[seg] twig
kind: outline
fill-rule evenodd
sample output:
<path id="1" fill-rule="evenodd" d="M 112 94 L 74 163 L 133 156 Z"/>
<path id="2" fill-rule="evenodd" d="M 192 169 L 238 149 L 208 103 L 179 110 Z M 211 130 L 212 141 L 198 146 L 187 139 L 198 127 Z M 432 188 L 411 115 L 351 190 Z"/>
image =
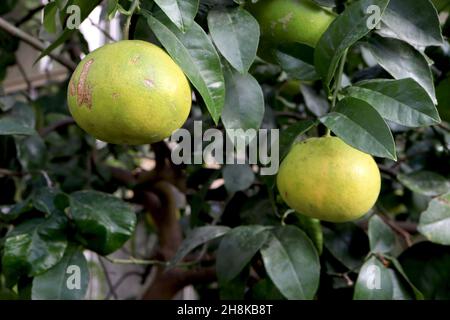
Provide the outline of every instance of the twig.
<path id="1" fill-rule="evenodd" d="M 53 123 L 47 127 L 42 128 L 39 130 L 39 134 L 43 137 L 50 133 L 51 132 L 68 126 L 75 123 L 74 119 L 72 118 L 66 118 L 68 119 L 63 119 L 54 123 Z"/>
<path id="2" fill-rule="evenodd" d="M 101 32 L 102 32 L 104 36 L 106 36 L 109 40 L 114 41 L 116 41 L 108 32 L 99 25 L 96 23 L 90 18 L 89 19 L 90 23 L 95 27 Z"/>
<path id="3" fill-rule="evenodd" d="M 15 23 L 16 28 L 17 27 L 20 27 L 21 25 L 29 20 L 37 13 L 42 10 L 45 6 L 46 5 L 39 5 L 38 7 L 31 9 L 28 13 Z"/>
<path id="4" fill-rule="evenodd" d="M 20 39 L 34 48 L 40 51 L 46 50 L 46 45 L 34 37 L 21 30 L 15 26 L 4 19 L 0 17 L 0 28 L 4 30 L 14 36 Z M 55 60 L 67 68 L 72 71 L 76 69 L 76 64 L 69 60 L 64 57 L 53 53 L 49 53 L 48 55 Z"/>
<path id="5" fill-rule="evenodd" d="M 15 176 L 19 177 L 24 175 L 23 174 L 19 172 L 12 171 L 8 169 L 6 169 L 0 168 L 0 177 L 5 176 Z"/>
<path id="6" fill-rule="evenodd" d="M 131 19 L 135 11 L 139 4 L 139 0 L 133 0 L 133 1 L 128 12 L 129 14 L 127 17 L 124 27 L 123 32 L 123 38 L 126 40 L 130 39 L 129 38 L 129 34 Z"/>
<path id="7" fill-rule="evenodd" d="M 135 276 L 142 277 L 143 275 L 144 274 L 135 271 L 131 271 L 122 275 L 120 279 L 114 284 L 114 291 L 118 289 L 123 282 L 129 277 L 131 276 Z M 106 295 L 105 300 L 107 300 L 110 298 L 112 291 L 111 291 Z"/>
<path id="8" fill-rule="evenodd" d="M 101 260 L 103 259 L 100 255 L 99 258 L 99 262 L 104 272 L 105 278 L 110 290 L 109 294 L 107 295 L 112 294 L 114 298 L 114 299 L 118 300 L 118 296 L 116 292 L 115 288 L 109 276 L 108 271 L 103 261 Z"/>

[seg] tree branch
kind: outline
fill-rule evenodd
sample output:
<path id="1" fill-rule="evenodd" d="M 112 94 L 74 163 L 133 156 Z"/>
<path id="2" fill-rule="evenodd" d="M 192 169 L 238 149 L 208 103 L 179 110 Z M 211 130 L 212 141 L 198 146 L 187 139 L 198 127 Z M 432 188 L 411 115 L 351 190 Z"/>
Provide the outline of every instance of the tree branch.
<path id="1" fill-rule="evenodd" d="M 46 46 L 40 41 L 34 37 L 21 30 L 15 26 L 4 19 L 0 17 L 0 28 L 4 30 L 14 36 L 20 39 L 34 48 L 40 51 L 46 50 Z M 49 53 L 50 57 L 72 71 L 76 69 L 76 64 L 62 56 L 53 53 Z"/>

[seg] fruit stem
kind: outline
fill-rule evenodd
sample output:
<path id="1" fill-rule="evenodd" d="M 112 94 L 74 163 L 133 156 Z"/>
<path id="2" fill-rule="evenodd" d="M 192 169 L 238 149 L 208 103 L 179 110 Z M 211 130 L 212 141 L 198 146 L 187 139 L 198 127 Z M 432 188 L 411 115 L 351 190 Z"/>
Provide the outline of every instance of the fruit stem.
<path id="1" fill-rule="evenodd" d="M 135 11 L 139 5 L 140 0 L 133 0 L 133 1 L 128 12 L 129 12 L 129 16 L 128 14 L 124 27 L 123 32 L 123 38 L 124 40 L 128 40 L 129 38 L 129 31 L 132 17 Z"/>
<path id="2" fill-rule="evenodd" d="M 338 92 L 340 91 L 341 87 L 342 77 L 347 56 L 348 50 L 349 49 L 346 49 L 343 54 L 342 58 L 341 58 L 337 74 L 336 73 L 335 83 L 334 87 L 332 100 L 331 107 L 330 111 L 333 111 L 336 105 L 337 101 Z M 327 128 L 325 136 L 330 136 L 332 131 L 328 128 Z"/>

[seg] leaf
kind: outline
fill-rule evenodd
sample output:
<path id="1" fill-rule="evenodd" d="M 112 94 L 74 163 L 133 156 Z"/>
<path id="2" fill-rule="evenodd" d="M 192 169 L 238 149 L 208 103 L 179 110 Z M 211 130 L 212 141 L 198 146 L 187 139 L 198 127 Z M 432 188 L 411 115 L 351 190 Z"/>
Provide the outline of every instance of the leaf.
<path id="1" fill-rule="evenodd" d="M 371 251 L 375 253 L 388 253 L 392 252 L 395 248 L 396 244 L 396 238 L 395 233 L 379 216 L 375 215 L 370 218 L 368 226 L 368 232 L 370 247 Z"/>
<path id="2" fill-rule="evenodd" d="M 69 206 L 69 199 L 68 195 L 57 189 L 53 188 L 49 188 L 45 187 L 46 188 L 41 188 L 36 191 L 32 198 L 33 200 L 33 205 L 36 209 L 40 211 L 48 214 L 59 213 L 63 213 L 65 209 Z"/>
<path id="3" fill-rule="evenodd" d="M 290 44 L 286 44 L 279 47 L 277 49 L 274 53 L 276 59 L 278 63 L 287 74 L 292 78 L 304 81 L 312 81 L 320 79 L 320 76 L 318 75 L 314 66 L 314 49 L 306 45 L 299 43 L 294 43 Z"/>
<path id="4" fill-rule="evenodd" d="M 398 80 L 386 80 L 382 79 L 366 81 L 357 84 L 346 89 L 349 96 L 360 99 L 365 101 L 375 108 L 382 117 L 386 119 L 405 126 L 414 127 L 433 125 L 440 122 L 439 114 L 431 99 L 425 90 L 416 82 L 411 78 Z"/>
<path id="5" fill-rule="evenodd" d="M 112 253 L 121 247 L 130 237 L 133 234 L 136 223 L 136 216 L 131 206 L 120 199 L 110 195 L 96 191 L 79 191 L 70 195 L 70 214 L 75 225 L 80 242 L 86 247 L 100 254 L 105 255 Z"/>
<path id="6" fill-rule="evenodd" d="M 327 227 L 322 226 L 324 238 L 324 244 L 327 250 L 341 263 L 350 270 L 356 270 L 362 265 L 369 249 L 369 245 L 366 233 L 361 229 L 352 223 L 340 223 L 342 224 L 337 224 Z"/>
<path id="7" fill-rule="evenodd" d="M 181 68 L 201 95 L 212 117 L 216 124 L 218 123 L 223 107 L 225 99 L 225 85 L 219 57 L 213 45 L 207 35 L 199 25 L 193 22 L 190 28 L 184 33 L 181 32 L 161 13 L 154 16 L 147 16 L 147 20 L 150 27 L 158 39 L 168 52 Z"/>
<path id="8" fill-rule="evenodd" d="M 68 247 L 59 263 L 44 273 L 37 276 L 33 279 L 32 290 L 32 300 L 78 300 L 83 299 L 86 293 L 89 282 L 89 274 L 88 265 L 81 249 L 73 245 Z"/>
<path id="9" fill-rule="evenodd" d="M 44 50 L 41 53 L 35 62 L 35 63 L 61 45 L 70 38 L 73 33 L 79 29 L 67 29 L 66 27 L 56 40 L 49 46 Z M 89 0 L 91 1 L 83 0 L 74 0 L 72 4 L 78 6 L 80 9 L 80 20 L 82 23 L 102 0 Z"/>
<path id="10" fill-rule="evenodd" d="M 207 22 L 212 39 L 217 48 L 229 63 L 237 70 L 241 73 L 246 73 L 249 69 L 255 59 L 259 41 L 260 34 L 259 25 L 255 18 L 245 10 L 239 8 L 213 10 L 208 13 Z"/>
<path id="11" fill-rule="evenodd" d="M 155 0 L 155 2 L 167 16 L 177 27 L 180 31 L 184 32 L 186 30 L 193 24 L 194 18 L 197 13 L 198 8 L 199 4 L 199 0 Z"/>
<path id="12" fill-rule="evenodd" d="M 432 242 L 445 245 L 450 245 L 450 193 L 447 194 L 434 199 L 429 203 L 429 207 L 421 215 L 418 227 L 418 231 L 428 238 Z"/>
<path id="13" fill-rule="evenodd" d="M 285 129 L 283 129 L 283 133 L 280 137 L 279 147 L 280 153 L 280 160 L 282 160 L 288 153 L 298 137 L 308 131 L 313 127 L 317 125 L 317 121 L 307 120 L 301 120 L 292 125 Z"/>
<path id="14" fill-rule="evenodd" d="M 329 104 L 326 99 L 316 93 L 313 89 L 313 88 L 307 85 L 301 85 L 300 88 L 302 94 L 305 102 L 306 107 L 312 112 L 315 116 L 320 117 L 326 114 L 330 108 Z"/>
<path id="15" fill-rule="evenodd" d="M 46 31 L 50 33 L 55 33 L 57 30 L 57 25 L 56 21 L 59 17 L 59 15 L 57 15 L 58 11 L 58 7 L 56 2 L 49 2 L 44 8 L 43 25 Z"/>
<path id="16" fill-rule="evenodd" d="M 0 119 L 0 135 L 31 135 L 36 134 L 36 131 L 32 128 L 29 127 L 22 124 L 18 121 L 14 119 L 12 119 L 8 117 L 3 117 L 1 118 Z"/>
<path id="17" fill-rule="evenodd" d="M 393 298 L 394 290 L 390 271 L 373 255 L 362 267 L 359 273 L 355 286 L 354 299 L 357 300 L 390 300 Z"/>
<path id="18" fill-rule="evenodd" d="M 395 0 L 390 0 L 389 4 L 384 13 L 382 20 L 396 36 L 399 39 L 407 42 L 414 46 L 440 46 L 443 42 L 438 14 L 432 4 L 429 0 L 417 0 L 413 1 Z"/>
<path id="19" fill-rule="evenodd" d="M 271 236 L 265 246 L 262 247 L 261 252 L 265 268 L 268 274 L 276 286 L 285 297 L 289 299 L 313 299 L 318 288 L 320 273 L 320 265 L 317 251 L 312 243 L 303 231 L 293 226 L 285 226 L 274 229 L 271 233 Z"/>
<path id="20" fill-rule="evenodd" d="M 388 257 L 388 260 L 392 263 L 393 269 L 394 267 L 396 271 L 406 283 L 412 291 L 414 295 L 417 300 L 423 300 L 424 298 L 423 294 L 417 288 L 409 279 L 398 260 L 394 258 Z"/>
<path id="21" fill-rule="evenodd" d="M 256 283 L 251 289 L 250 294 L 251 299 L 254 300 L 283 300 L 285 299 L 270 279 L 271 278 L 264 278 Z"/>
<path id="22" fill-rule="evenodd" d="M 38 134 L 34 134 L 26 137 L 15 137 L 15 141 L 17 152 L 17 157 L 23 169 L 29 171 L 38 170 L 42 170 L 44 166 L 47 159 L 46 146 L 44 141 Z"/>
<path id="23" fill-rule="evenodd" d="M 434 300 L 446 300 L 450 299 L 450 292 L 448 284 L 450 283 L 450 248 L 446 246 L 437 245 L 430 242 L 420 242 L 405 250 L 399 258 L 399 261 L 405 273 L 418 289 L 424 295 L 425 299 Z"/>
<path id="24" fill-rule="evenodd" d="M 245 190 L 250 187 L 253 183 L 255 179 L 255 175 L 250 166 L 246 164 L 233 164 L 224 166 L 222 170 L 225 186 L 228 192 L 233 193 L 239 191 Z"/>
<path id="25" fill-rule="evenodd" d="M 221 241 L 217 253 L 216 265 L 218 278 L 221 283 L 228 282 L 238 276 L 239 274 L 259 250 L 269 237 L 268 227 L 252 225 L 254 226 L 240 226 L 233 229 L 227 233 Z"/>
<path id="26" fill-rule="evenodd" d="M 225 103 L 222 115 L 222 121 L 228 134 L 233 131 L 229 130 L 240 130 L 232 133 L 238 135 L 239 138 L 246 137 L 246 130 L 251 129 L 258 130 L 263 120 L 265 107 L 263 92 L 258 82 L 249 74 L 244 75 L 232 70 L 225 71 L 226 93 Z M 238 134 L 242 130 L 242 137 Z"/>
<path id="27" fill-rule="evenodd" d="M 412 191 L 423 195 L 432 197 L 444 194 L 450 191 L 450 184 L 448 180 L 444 177 L 436 173 L 427 171 L 418 171 L 413 173 L 405 174 L 399 174 L 397 178 L 402 184 Z"/>
<path id="28" fill-rule="evenodd" d="M 391 131 L 385 122 L 377 112 L 367 103 L 361 100 L 349 96 L 339 101 L 333 112 L 319 119 L 324 124 L 345 142 L 355 148 L 372 155 L 396 160 L 395 143 Z"/>
<path id="29" fill-rule="evenodd" d="M 200 245 L 223 236 L 224 235 L 229 232 L 230 228 L 226 226 L 202 226 L 204 227 L 199 227 L 193 230 L 188 234 L 187 238 L 183 241 L 174 257 L 171 260 L 169 264 L 172 267 L 182 260 L 188 253 Z"/>
<path id="30" fill-rule="evenodd" d="M 390 74 L 396 79 L 400 79 L 411 78 L 423 87 L 431 98 L 434 104 L 437 104 L 433 80 L 430 68 L 424 56 L 407 43 L 396 39 L 390 39 L 377 36 L 370 39 L 368 49 L 380 65 Z"/>
<path id="31" fill-rule="evenodd" d="M 65 235 L 65 231 L 67 224 L 67 218 L 62 215 L 53 215 L 47 218 L 37 218 L 29 220 L 16 226 L 7 236 L 4 245 L 4 252 L 2 262 L 3 269 L 9 281 L 13 284 L 17 282 L 19 276 L 34 276 L 44 272 L 58 263 L 61 259 L 67 246 L 67 241 Z"/>
<path id="32" fill-rule="evenodd" d="M 369 26 L 374 28 L 381 18 L 390 0 L 361 0 L 349 5 L 343 13 L 336 18 L 322 36 L 317 45 L 315 51 L 315 56 L 314 60 L 316 69 L 321 76 L 326 86 L 329 86 L 337 68 L 337 66 L 345 51 L 351 46 L 370 32 Z M 375 17 L 367 10 L 371 6 L 378 6 L 381 16 Z"/>

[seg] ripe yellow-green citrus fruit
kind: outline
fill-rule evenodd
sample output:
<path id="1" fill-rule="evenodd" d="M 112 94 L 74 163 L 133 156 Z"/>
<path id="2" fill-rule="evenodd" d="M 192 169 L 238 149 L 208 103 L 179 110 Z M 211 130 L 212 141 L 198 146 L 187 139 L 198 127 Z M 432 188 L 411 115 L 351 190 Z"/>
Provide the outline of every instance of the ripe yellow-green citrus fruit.
<path id="1" fill-rule="evenodd" d="M 134 145 L 151 143 L 160 141 L 169 136 L 175 130 L 181 127 L 188 117 L 191 106 L 191 93 L 188 81 L 179 66 L 160 48 L 147 42 L 135 40 L 124 40 L 112 44 L 108 44 L 94 51 L 86 56 L 77 67 L 70 80 L 67 95 L 70 112 L 79 126 L 97 139 L 114 144 L 125 144 Z"/>
<path id="2" fill-rule="evenodd" d="M 290 207 L 298 212 L 311 217 L 330 222 L 344 222 L 358 219 L 372 208 L 376 201 L 380 192 L 381 180 L 379 169 L 373 158 L 369 155 L 351 147 L 336 137 L 310 138 L 294 145 L 282 163 L 277 178 L 277 185 L 282 198 Z"/>
<path id="3" fill-rule="evenodd" d="M 261 29 L 260 55 L 265 53 L 268 49 L 273 48 L 280 44 L 296 42 L 305 44 L 311 47 L 315 47 L 321 36 L 336 17 L 333 13 L 325 10 L 316 4 L 311 0 L 260 0 L 254 4 L 250 4 L 247 8 L 258 21 Z"/>
<path id="4" fill-rule="evenodd" d="M 438 102 L 438 110 L 442 120 L 448 122 L 450 122 L 450 77 L 447 78 L 440 82 L 436 89 L 436 94 Z"/>

